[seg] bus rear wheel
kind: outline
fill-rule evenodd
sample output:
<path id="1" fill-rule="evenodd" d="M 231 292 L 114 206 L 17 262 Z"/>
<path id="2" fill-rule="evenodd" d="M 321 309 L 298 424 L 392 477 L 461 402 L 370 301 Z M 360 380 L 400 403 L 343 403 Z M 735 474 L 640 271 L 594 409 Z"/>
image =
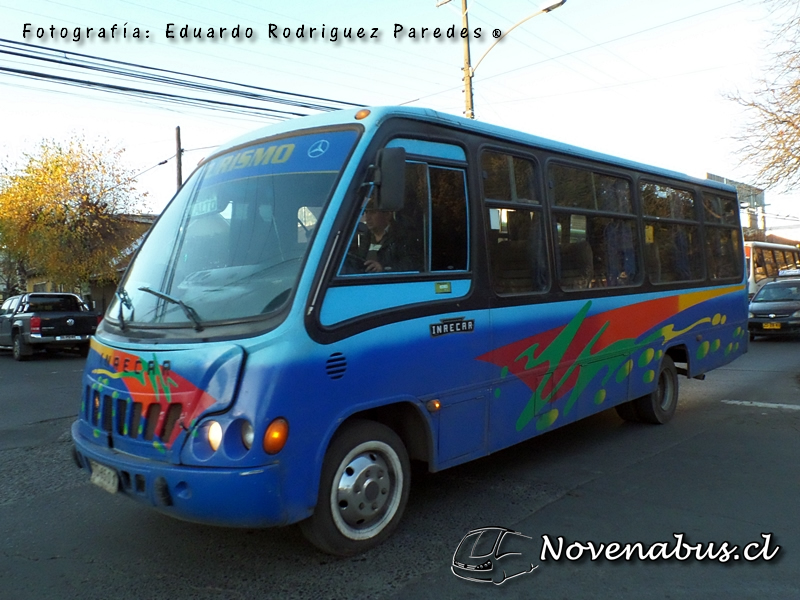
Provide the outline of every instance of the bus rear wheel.
<path id="1" fill-rule="evenodd" d="M 379 544 L 391 535 L 401 519 L 408 498 L 410 478 L 410 463 L 404 444 L 390 428 L 372 421 L 358 420 L 348 424 L 334 437 L 324 460 L 317 504 L 313 516 L 300 523 L 301 530 L 310 542 L 325 552 L 340 556 L 352 556 Z"/>
<path id="2" fill-rule="evenodd" d="M 656 390 L 633 401 L 632 404 L 636 413 L 641 421 L 654 424 L 665 424 L 673 417 L 677 407 L 679 389 L 677 371 L 673 361 L 669 356 L 664 356 L 659 371 Z"/>

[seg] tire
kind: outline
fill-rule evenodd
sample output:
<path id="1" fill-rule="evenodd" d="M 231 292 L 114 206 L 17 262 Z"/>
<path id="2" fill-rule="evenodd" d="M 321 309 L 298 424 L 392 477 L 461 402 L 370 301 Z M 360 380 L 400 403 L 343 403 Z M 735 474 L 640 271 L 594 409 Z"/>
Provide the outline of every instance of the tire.
<path id="1" fill-rule="evenodd" d="M 619 417 L 628 422 L 640 422 L 641 419 L 636 411 L 635 402 L 635 401 L 629 401 L 614 407 Z"/>
<path id="2" fill-rule="evenodd" d="M 22 339 L 21 335 L 18 334 L 13 337 L 12 344 L 12 350 L 13 358 L 18 361 L 25 361 L 29 359 L 31 354 L 29 346 Z"/>
<path id="3" fill-rule="evenodd" d="M 388 427 L 372 421 L 358 420 L 348 424 L 334 436 L 324 459 L 316 508 L 312 516 L 300 523 L 300 529 L 309 541 L 322 551 L 339 556 L 351 556 L 378 545 L 390 536 L 400 521 L 408 499 L 410 479 L 410 463 L 406 449 L 399 437 Z"/>
<path id="4" fill-rule="evenodd" d="M 670 357 L 665 355 L 663 359 L 659 370 L 656 389 L 652 392 L 633 401 L 635 411 L 641 421 L 653 424 L 664 424 L 671 420 L 677 408 L 679 388 L 676 369 L 674 363 Z"/>

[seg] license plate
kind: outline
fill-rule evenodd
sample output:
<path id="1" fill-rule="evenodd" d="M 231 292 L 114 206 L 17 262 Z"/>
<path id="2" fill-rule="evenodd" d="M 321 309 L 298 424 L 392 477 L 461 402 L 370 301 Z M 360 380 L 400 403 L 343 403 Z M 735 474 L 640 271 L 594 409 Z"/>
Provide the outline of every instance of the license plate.
<path id="1" fill-rule="evenodd" d="M 80 339 L 80 336 L 74 335 L 64 335 L 60 336 L 57 336 L 56 339 L 59 340 L 76 340 Z"/>
<path id="2" fill-rule="evenodd" d="M 91 482 L 106 491 L 111 493 L 115 493 L 118 491 L 119 481 L 116 471 L 110 468 L 90 460 L 91 470 Z"/>
<path id="3" fill-rule="evenodd" d="M 778 329 L 782 328 L 780 323 L 763 323 L 763 329 Z"/>

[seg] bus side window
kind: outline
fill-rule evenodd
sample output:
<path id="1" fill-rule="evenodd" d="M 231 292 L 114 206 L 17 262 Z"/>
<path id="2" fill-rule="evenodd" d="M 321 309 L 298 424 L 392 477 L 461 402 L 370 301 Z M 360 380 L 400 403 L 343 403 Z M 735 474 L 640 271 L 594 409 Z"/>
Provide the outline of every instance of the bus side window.
<path id="1" fill-rule="evenodd" d="M 403 208 L 395 212 L 378 215 L 370 199 L 366 199 L 360 217 L 351 234 L 348 251 L 339 271 L 340 276 L 386 274 L 399 274 L 410 275 L 440 271 L 464 271 L 469 270 L 467 201 L 465 173 L 463 169 L 437 166 L 417 161 L 407 161 Z"/>
<path id="2" fill-rule="evenodd" d="M 741 249 L 739 243 L 739 235 L 735 230 L 709 226 L 706 229 L 706 259 L 710 279 L 714 280 L 728 278 L 740 278 L 742 274 Z"/>
<path id="3" fill-rule="evenodd" d="M 541 213 L 530 210 L 522 210 L 489 208 L 489 242 L 490 264 L 493 287 L 498 294 L 506 294 L 546 291 L 548 281 L 546 247 L 544 241 L 544 232 Z"/>
<path id="4" fill-rule="evenodd" d="M 488 212 L 487 233 L 491 280 L 495 292 L 501 295 L 545 291 L 549 285 L 549 273 L 542 208 L 535 183 L 535 167 L 532 161 L 502 152 L 486 150 L 481 154 L 481 166 L 483 178 L 483 199 Z"/>
<path id="5" fill-rule="evenodd" d="M 767 277 L 773 278 L 778 276 L 775 257 L 774 258 L 773 250 L 769 249 L 765 249 L 763 252 L 765 270 Z"/>
<path id="6" fill-rule="evenodd" d="M 700 229 L 693 192 L 658 183 L 644 182 L 640 185 L 647 241 L 654 244 L 652 252 L 657 252 L 656 257 L 649 264 L 658 264 L 658 270 L 649 270 L 649 278 L 652 283 L 662 283 L 698 280 L 703 277 L 703 254 L 700 242 Z"/>
<path id="7" fill-rule="evenodd" d="M 553 196 L 555 221 L 557 225 L 556 263 L 559 269 L 560 288 L 569 291 L 601 287 L 632 286 L 641 283 L 642 263 L 639 248 L 638 229 L 633 207 L 630 181 L 625 178 L 576 167 L 554 163 L 549 166 L 549 181 Z"/>
<path id="8" fill-rule="evenodd" d="M 740 226 L 738 204 L 734 197 L 725 197 L 715 194 L 703 192 L 703 200 L 705 223 L 705 255 L 709 279 L 716 280 L 728 278 L 735 279 L 741 278 L 743 273 L 742 252 L 740 241 Z"/>
<path id="9" fill-rule="evenodd" d="M 430 265 L 431 271 L 463 271 L 468 269 L 468 238 L 465 176 L 463 170 L 437 167 L 429 167 L 431 210 L 431 236 Z"/>
<path id="10" fill-rule="evenodd" d="M 766 261 L 764 257 L 764 252 L 762 248 L 755 248 L 754 251 L 755 256 L 754 260 L 755 268 L 755 281 L 757 282 L 767 277 L 766 268 Z"/>

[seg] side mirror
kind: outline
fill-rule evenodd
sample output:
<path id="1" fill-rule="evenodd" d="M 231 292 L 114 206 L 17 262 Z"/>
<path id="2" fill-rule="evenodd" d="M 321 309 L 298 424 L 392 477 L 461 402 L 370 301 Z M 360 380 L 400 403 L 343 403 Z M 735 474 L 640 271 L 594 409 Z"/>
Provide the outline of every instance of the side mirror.
<path id="1" fill-rule="evenodd" d="M 376 159 L 376 167 L 374 177 L 374 182 L 378 188 L 377 203 L 377 209 L 394 212 L 402 209 L 404 204 L 405 176 L 405 169 L 406 153 L 404 148 L 399 147 L 379 149 Z"/>

